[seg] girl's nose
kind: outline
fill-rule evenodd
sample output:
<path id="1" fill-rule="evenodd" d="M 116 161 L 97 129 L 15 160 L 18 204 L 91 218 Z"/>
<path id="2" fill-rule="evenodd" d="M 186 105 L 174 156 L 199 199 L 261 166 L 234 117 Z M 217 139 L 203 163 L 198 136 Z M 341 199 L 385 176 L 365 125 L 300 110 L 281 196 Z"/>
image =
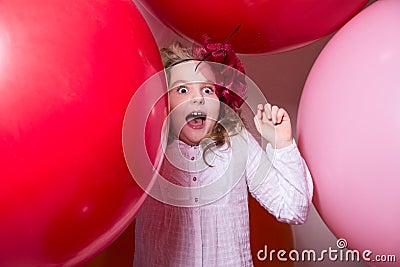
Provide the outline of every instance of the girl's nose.
<path id="1" fill-rule="evenodd" d="M 195 91 L 192 96 L 191 103 L 196 104 L 204 104 L 205 100 L 204 102 L 204 96 L 201 90 L 195 90 Z"/>

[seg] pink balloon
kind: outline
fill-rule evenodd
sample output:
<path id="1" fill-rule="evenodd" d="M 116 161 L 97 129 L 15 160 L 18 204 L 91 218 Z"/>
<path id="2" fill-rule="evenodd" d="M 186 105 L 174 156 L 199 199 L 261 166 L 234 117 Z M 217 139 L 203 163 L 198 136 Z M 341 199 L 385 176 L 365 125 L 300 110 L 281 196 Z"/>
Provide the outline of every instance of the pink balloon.
<path id="1" fill-rule="evenodd" d="M 374 3 L 351 20 L 331 39 L 316 61 L 307 80 L 300 103 L 297 130 L 300 149 L 309 166 L 315 182 L 315 191 L 314 204 L 327 225 L 338 238 L 346 238 L 349 249 L 372 250 L 369 264 L 395 266 L 388 261 L 391 254 L 400 260 L 400 207 L 400 161 L 400 112 L 398 108 L 400 97 L 400 0 L 382 0 Z M 377 262 L 376 255 L 386 256 L 387 263 Z"/>

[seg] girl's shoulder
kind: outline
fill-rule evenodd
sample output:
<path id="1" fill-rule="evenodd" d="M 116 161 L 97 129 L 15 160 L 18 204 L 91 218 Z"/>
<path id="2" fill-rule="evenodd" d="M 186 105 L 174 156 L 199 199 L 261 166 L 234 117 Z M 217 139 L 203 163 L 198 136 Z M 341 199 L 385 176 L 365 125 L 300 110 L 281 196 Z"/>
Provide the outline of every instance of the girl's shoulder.
<path id="1" fill-rule="evenodd" d="M 230 136 L 232 140 L 236 140 L 236 139 L 240 140 L 244 142 L 248 145 L 253 144 L 254 142 L 258 143 L 254 136 L 247 128 L 243 127 L 241 130 L 235 133 Z"/>
<path id="2" fill-rule="evenodd" d="M 259 150 L 261 147 L 261 136 L 259 141 L 254 136 L 249 130 L 244 127 L 239 131 L 229 135 L 229 143 L 226 143 L 220 147 L 216 147 L 214 151 L 223 152 L 229 152 L 233 150 L 231 149 L 242 151 L 248 151 L 246 153 Z"/>

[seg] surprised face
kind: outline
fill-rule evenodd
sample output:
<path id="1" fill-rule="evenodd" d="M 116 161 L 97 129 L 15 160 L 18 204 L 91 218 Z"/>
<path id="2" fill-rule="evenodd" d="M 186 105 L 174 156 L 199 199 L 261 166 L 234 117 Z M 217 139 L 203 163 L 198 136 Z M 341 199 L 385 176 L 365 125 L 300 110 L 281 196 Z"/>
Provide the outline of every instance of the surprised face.
<path id="1" fill-rule="evenodd" d="M 199 61 L 194 60 L 181 63 L 170 68 L 169 91 L 170 113 L 170 130 L 174 137 L 179 139 L 189 145 L 198 145 L 203 138 L 214 128 L 220 112 L 220 104 L 217 94 L 216 96 L 215 76 L 210 66 L 203 62 L 199 65 Z"/>

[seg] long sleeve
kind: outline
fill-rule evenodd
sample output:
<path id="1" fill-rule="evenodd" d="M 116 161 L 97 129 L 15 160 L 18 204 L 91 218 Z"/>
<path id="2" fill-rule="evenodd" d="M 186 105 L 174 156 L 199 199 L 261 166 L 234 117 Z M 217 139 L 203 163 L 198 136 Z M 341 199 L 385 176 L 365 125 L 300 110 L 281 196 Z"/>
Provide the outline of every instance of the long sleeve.
<path id="1" fill-rule="evenodd" d="M 293 224 L 300 224 L 305 222 L 311 203 L 313 192 L 313 185 L 311 175 L 305 162 L 300 153 L 294 140 L 291 145 L 282 149 L 273 149 L 269 143 L 265 152 L 254 138 L 249 134 L 248 142 L 249 144 L 249 159 L 246 166 L 246 177 L 250 193 L 266 209 L 280 221 Z"/>

